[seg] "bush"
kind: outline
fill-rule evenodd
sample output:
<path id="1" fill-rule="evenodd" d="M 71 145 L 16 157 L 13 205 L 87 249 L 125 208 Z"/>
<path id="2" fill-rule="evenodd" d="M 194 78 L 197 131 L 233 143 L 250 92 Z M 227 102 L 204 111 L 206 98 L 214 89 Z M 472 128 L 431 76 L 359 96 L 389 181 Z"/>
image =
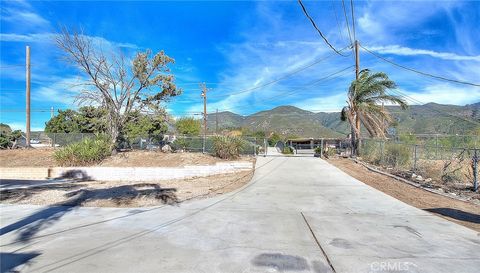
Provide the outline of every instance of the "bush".
<path id="1" fill-rule="evenodd" d="M 401 167 L 409 167 L 410 165 L 411 158 L 412 154 L 409 148 L 409 146 L 399 144 L 387 143 L 389 144 L 385 144 L 385 163 L 396 168 Z"/>
<path id="2" fill-rule="evenodd" d="M 285 146 L 282 152 L 284 154 L 293 154 L 293 149 L 291 147 Z"/>
<path id="3" fill-rule="evenodd" d="M 179 134 L 192 136 L 196 136 L 200 134 L 201 130 L 201 122 L 200 120 L 189 117 L 185 117 L 178 120 L 175 124 L 176 129 Z"/>
<path id="4" fill-rule="evenodd" d="M 233 159 L 237 158 L 244 149 L 245 149 L 246 145 L 245 141 L 241 138 L 229 136 L 213 136 L 213 149 L 214 155 L 220 158 L 225 159 Z"/>
<path id="5" fill-rule="evenodd" d="M 171 145 L 172 149 L 175 151 L 183 150 L 186 151 L 202 151 L 203 145 L 203 138 L 199 137 L 178 137 Z M 208 138 L 207 141 L 208 143 Z"/>
<path id="6" fill-rule="evenodd" d="M 104 159 L 111 154 L 111 143 L 109 139 L 102 136 L 94 138 L 86 138 L 79 142 L 73 143 L 58 150 L 54 152 L 54 157 L 57 163 L 62 166 L 83 166 L 95 164 L 100 162 Z"/>

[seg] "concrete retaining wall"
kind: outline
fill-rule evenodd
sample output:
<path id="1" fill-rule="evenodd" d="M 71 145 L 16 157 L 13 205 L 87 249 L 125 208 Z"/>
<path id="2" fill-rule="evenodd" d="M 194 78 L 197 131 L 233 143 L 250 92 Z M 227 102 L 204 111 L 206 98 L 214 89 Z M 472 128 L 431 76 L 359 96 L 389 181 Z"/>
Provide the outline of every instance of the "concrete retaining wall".
<path id="1" fill-rule="evenodd" d="M 38 168 L 32 167 L 20 167 L 16 168 L 0 168 L 0 178 L 3 179 L 44 179 L 48 177 L 49 173 L 49 168 L 45 168 L 39 167 Z"/>
<path id="2" fill-rule="evenodd" d="M 233 162 L 217 163 L 216 165 L 210 165 L 188 166 L 176 168 L 150 167 L 76 167 L 32 168 L 0 168 L 0 178 L 5 179 L 38 179 L 63 177 L 68 178 L 88 178 L 94 180 L 127 181 L 143 181 L 162 180 L 186 178 L 193 177 L 204 176 L 250 170 L 254 167 L 252 162 L 237 161 Z"/>

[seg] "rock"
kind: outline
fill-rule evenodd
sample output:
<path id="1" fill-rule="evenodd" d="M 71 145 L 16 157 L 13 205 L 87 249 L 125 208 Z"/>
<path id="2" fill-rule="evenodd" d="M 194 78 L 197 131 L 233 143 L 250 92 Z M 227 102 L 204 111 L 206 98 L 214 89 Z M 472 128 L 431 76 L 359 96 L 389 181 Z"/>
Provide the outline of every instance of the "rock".
<path id="1" fill-rule="evenodd" d="M 412 179 L 415 179 L 417 176 L 414 172 L 411 176 Z"/>
<path id="2" fill-rule="evenodd" d="M 161 149 L 162 152 L 167 153 L 173 152 L 172 151 L 172 147 L 171 149 L 170 145 L 164 145 Z"/>
<path id="3" fill-rule="evenodd" d="M 423 177 L 419 175 L 417 176 L 416 176 L 415 180 L 419 181 L 423 181 Z"/>
<path id="4" fill-rule="evenodd" d="M 426 181 L 424 182 L 430 183 L 428 182 L 432 182 L 432 178 L 428 178 L 424 180 Z"/>

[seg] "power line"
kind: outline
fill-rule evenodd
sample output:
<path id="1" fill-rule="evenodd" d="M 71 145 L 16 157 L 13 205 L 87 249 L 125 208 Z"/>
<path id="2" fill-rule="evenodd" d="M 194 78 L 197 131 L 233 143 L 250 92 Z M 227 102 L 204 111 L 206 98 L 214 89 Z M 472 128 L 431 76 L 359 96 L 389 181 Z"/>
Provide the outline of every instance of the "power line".
<path id="1" fill-rule="evenodd" d="M 333 0 L 331 3 L 333 10 L 333 11 L 337 25 L 338 28 L 341 36 L 343 40 L 344 39 L 347 40 L 349 39 L 345 36 L 344 37 L 344 32 L 343 32 L 341 27 L 340 24 L 337 14 L 338 13 L 335 7 L 335 3 Z M 347 41 L 347 43 L 349 43 L 352 41 Z"/>
<path id="2" fill-rule="evenodd" d="M 275 96 L 270 97 L 262 99 L 261 102 L 271 101 L 279 98 L 283 98 L 287 96 L 291 95 L 299 91 L 303 91 L 306 87 L 309 87 L 317 84 L 323 81 L 327 80 L 331 77 L 339 74 L 355 66 L 351 65 L 350 66 L 332 73 L 326 76 L 319 79 L 313 81 L 299 88 L 292 90 L 284 96 L 282 97 L 278 97 L 283 94 L 275 94 Z M 221 111 L 225 111 L 232 110 L 234 109 L 221 109 Z M 251 105 L 253 104 L 250 104 L 246 105 L 240 105 L 241 106 L 246 106 Z M 236 105 L 238 107 L 239 105 Z"/>
<path id="3" fill-rule="evenodd" d="M 25 65 L 23 64 L 12 64 L 8 65 L 0 65 L 0 69 L 6 68 L 17 67 L 25 67 Z"/>
<path id="4" fill-rule="evenodd" d="M 451 117 L 455 118 L 468 122 L 475 124 L 480 125 L 480 122 L 479 122 L 455 115 L 454 115 L 450 113 L 444 112 L 440 110 L 434 108 L 424 102 L 418 100 L 413 98 L 402 92 L 394 89 L 391 90 L 391 91 L 404 98 L 411 101 L 412 102 L 417 103 L 423 106 L 432 111 L 442 115 Z"/>
<path id="5" fill-rule="evenodd" d="M 341 73 L 346 71 L 348 72 L 352 72 L 349 69 L 353 67 L 353 65 L 350 66 L 336 72 L 330 74 L 326 76 L 316 80 L 302 87 L 292 90 L 281 97 L 282 99 L 284 98 L 292 95 L 298 93 L 298 91 L 302 91 L 306 88 L 308 88 L 312 86 L 314 86 L 321 82 L 335 79 L 339 77 L 344 76 L 344 73 Z M 261 100 L 264 102 L 267 100 L 272 101 L 281 98 L 278 96 L 283 94 L 279 94 L 274 97 L 269 98 Z M 336 77 L 331 77 L 334 76 Z"/>
<path id="6" fill-rule="evenodd" d="M 346 57 L 347 55 L 342 54 L 340 51 L 333 47 L 324 35 L 319 29 L 313 19 L 308 13 L 306 9 L 301 0 L 297 0 L 300 5 L 305 15 L 310 21 L 313 26 L 317 31 L 319 34 L 323 39 L 327 45 L 339 55 Z"/>
<path id="7" fill-rule="evenodd" d="M 350 40 L 350 44 L 353 45 L 353 42 L 350 30 L 348 18 L 345 5 L 344 0 L 342 0 L 342 4 L 344 15 L 346 22 L 347 29 L 348 31 L 348 35 Z"/>
<path id="8" fill-rule="evenodd" d="M 468 82 L 452 79 L 447 78 L 416 70 L 396 63 L 377 54 L 373 52 L 361 45 L 359 46 L 361 47 L 369 53 L 379 59 L 389 63 L 393 65 L 412 72 L 422 75 L 437 79 L 456 83 L 460 84 L 469 85 L 477 87 L 480 87 L 480 84 Z"/>
<path id="9" fill-rule="evenodd" d="M 356 41 L 356 35 L 355 26 L 355 22 L 354 7 L 353 0 L 350 0 L 351 10 L 352 22 L 352 26 L 354 41 Z"/>
<path id="10" fill-rule="evenodd" d="M 269 85 L 273 84 L 290 77 L 317 64 L 326 60 L 330 58 L 335 55 L 330 55 L 323 58 L 317 60 L 311 63 L 286 74 L 276 79 L 258 86 L 253 87 L 240 91 L 232 93 L 217 95 L 212 95 L 213 98 L 229 96 L 237 95 L 239 94 L 248 92 L 262 88 Z M 349 47 L 345 47 L 341 49 L 339 50 L 342 51 L 348 48 Z"/>

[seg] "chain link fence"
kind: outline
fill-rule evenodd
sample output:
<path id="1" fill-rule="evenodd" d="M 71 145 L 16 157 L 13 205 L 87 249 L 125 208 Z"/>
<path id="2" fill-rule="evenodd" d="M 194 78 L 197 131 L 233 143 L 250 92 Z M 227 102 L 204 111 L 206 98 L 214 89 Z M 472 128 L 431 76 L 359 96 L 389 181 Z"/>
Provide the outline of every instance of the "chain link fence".
<path id="1" fill-rule="evenodd" d="M 360 152 L 360 156 L 365 160 L 370 163 L 392 169 L 399 172 L 414 173 L 441 183 L 446 183 L 463 184 L 467 187 L 473 187 L 476 192 L 478 189 L 478 158 L 480 155 L 480 151 L 474 136 L 466 141 L 459 142 L 445 141 L 441 142 L 438 138 L 430 138 L 418 143 L 408 143 L 395 140 L 388 140 L 362 139 Z M 459 143 L 463 143 L 464 147 L 454 147 Z"/>
<path id="2" fill-rule="evenodd" d="M 210 154 L 214 153 L 213 146 L 215 135 L 201 136 L 184 136 L 162 135 L 160 136 L 153 136 L 137 137 L 133 139 L 124 139 L 119 145 L 119 149 L 148 150 L 161 150 L 166 144 L 170 147 L 172 151 L 199 152 L 210 153 Z M 95 134 L 85 133 L 53 133 L 35 132 L 31 134 L 31 146 L 36 147 L 61 147 L 84 140 L 86 138 L 95 138 Z M 254 155 L 258 154 L 260 148 L 263 144 L 263 139 L 258 139 L 254 137 L 240 137 L 243 142 L 241 153 L 245 155 Z"/>

